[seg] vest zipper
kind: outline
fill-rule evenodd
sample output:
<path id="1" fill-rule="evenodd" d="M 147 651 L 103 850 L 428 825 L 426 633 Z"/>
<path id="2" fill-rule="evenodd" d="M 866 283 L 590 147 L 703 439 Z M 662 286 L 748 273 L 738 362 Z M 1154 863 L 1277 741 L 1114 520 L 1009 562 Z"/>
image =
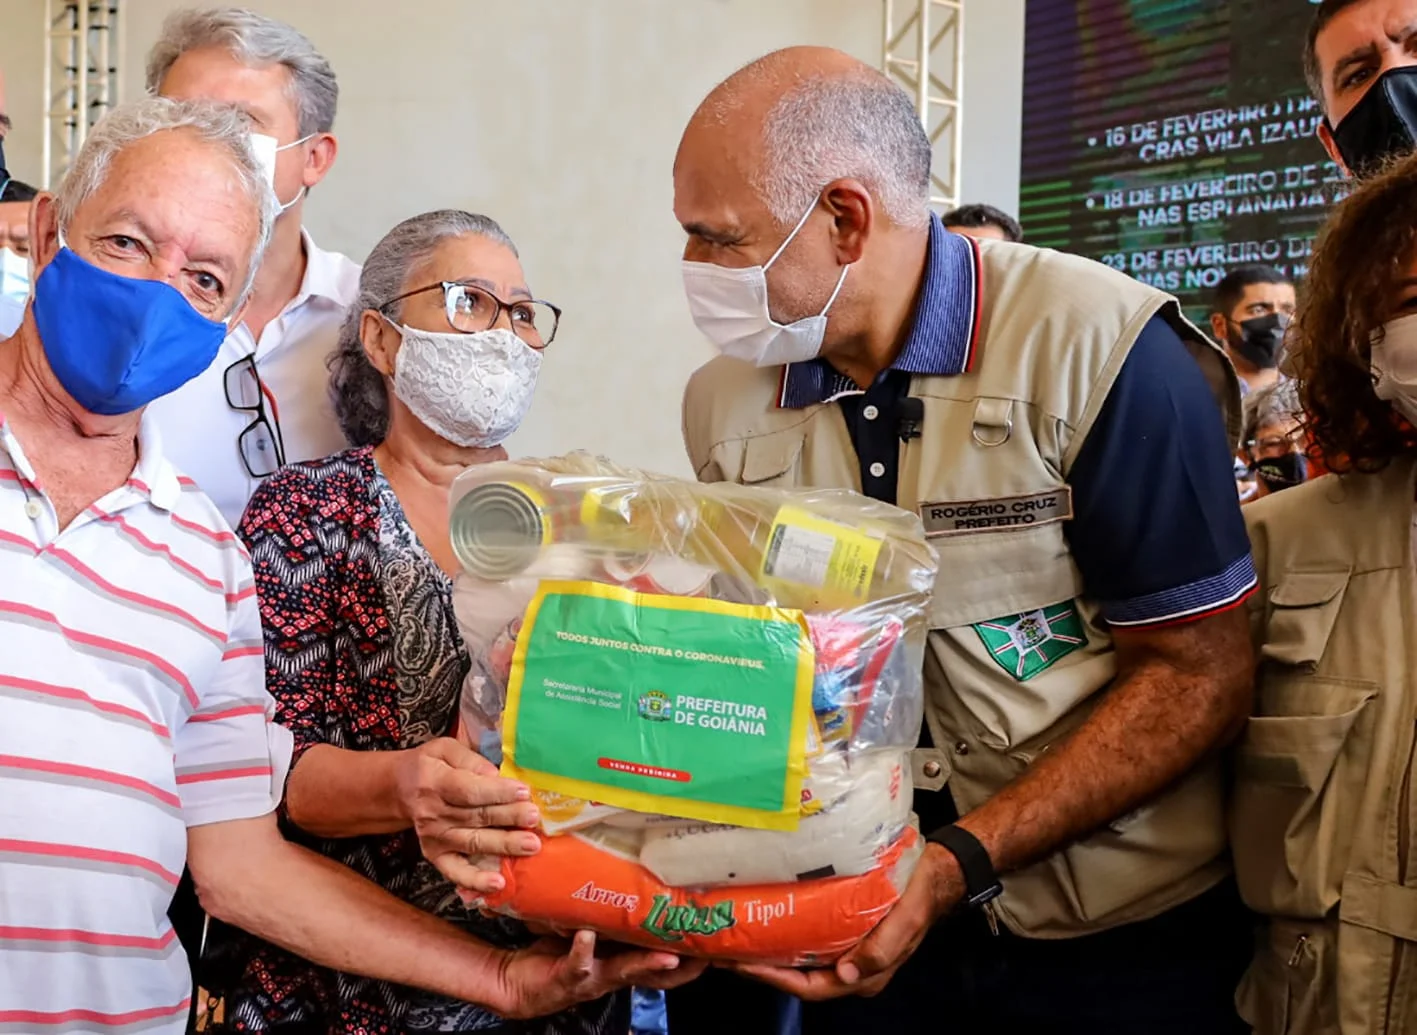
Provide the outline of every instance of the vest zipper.
<path id="1" fill-rule="evenodd" d="M 1410 858 L 1411 823 L 1410 819 L 1411 797 L 1411 787 L 1414 765 L 1414 754 L 1417 750 L 1417 742 L 1409 741 L 1406 764 L 1403 773 L 1398 804 L 1399 811 L 1398 862 L 1398 883 L 1405 885 L 1407 881 Z M 1391 968 L 1386 1013 L 1390 1024 L 1394 1015 L 1393 1011 L 1398 1002 L 1402 986 L 1403 974 L 1406 969 L 1407 942 L 1395 939 L 1393 960 Z"/>
<path id="2" fill-rule="evenodd" d="M 1417 745 L 1410 742 L 1399 796 L 1398 883 L 1406 884 L 1408 874 L 1411 827 L 1409 811 L 1411 807 L 1411 783 L 1413 775 L 1414 751 Z"/>

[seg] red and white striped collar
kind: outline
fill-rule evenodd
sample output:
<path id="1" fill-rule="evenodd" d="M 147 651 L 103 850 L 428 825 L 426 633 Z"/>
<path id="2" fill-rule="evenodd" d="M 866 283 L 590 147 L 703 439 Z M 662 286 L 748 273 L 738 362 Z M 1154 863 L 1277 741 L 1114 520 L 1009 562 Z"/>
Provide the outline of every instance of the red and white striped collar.
<path id="1" fill-rule="evenodd" d="M 138 434 L 138 460 L 126 483 L 129 488 L 140 493 L 155 507 L 170 512 L 176 508 L 182 489 L 177 473 L 163 453 L 160 433 L 155 420 L 144 413 L 140 419 Z M 0 449 L 6 453 L 21 481 L 37 491 L 44 491 L 26 454 L 4 414 L 0 412 Z"/>

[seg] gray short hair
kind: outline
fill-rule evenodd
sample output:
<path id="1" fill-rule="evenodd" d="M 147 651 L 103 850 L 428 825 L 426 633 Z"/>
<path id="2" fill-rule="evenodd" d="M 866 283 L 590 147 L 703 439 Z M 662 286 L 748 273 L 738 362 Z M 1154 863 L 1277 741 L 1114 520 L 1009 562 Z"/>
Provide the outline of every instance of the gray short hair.
<path id="1" fill-rule="evenodd" d="M 764 123 L 764 164 L 754 185 L 779 224 L 790 225 L 798 221 L 827 183 L 843 178 L 856 178 L 875 194 L 886 215 L 900 227 L 921 228 L 928 222 L 932 148 L 912 99 L 898 86 L 879 73 L 865 70 L 850 76 L 814 76 L 791 88 L 773 105 Z"/>
<path id="2" fill-rule="evenodd" d="M 1242 441 L 1247 444 L 1255 440 L 1261 428 L 1294 420 L 1302 421 L 1304 416 L 1303 408 L 1299 395 L 1297 382 L 1289 378 L 1283 378 L 1273 384 L 1251 392 L 1244 400 Z"/>
<path id="3" fill-rule="evenodd" d="M 180 101 L 158 97 L 146 97 L 116 106 L 92 128 L 55 194 L 60 227 L 68 227 L 81 205 L 104 185 L 115 157 L 128 146 L 162 131 L 189 131 L 222 151 L 232 164 L 242 187 L 256 209 L 258 232 L 247 275 L 231 311 L 240 306 L 250 292 L 271 236 L 279 205 L 249 142 L 250 123 L 246 115 L 234 106 L 205 101 Z M 180 190 L 181 184 L 173 184 L 171 189 Z"/>
<path id="4" fill-rule="evenodd" d="M 338 86 L 333 68 L 304 34 L 287 24 L 243 8 L 225 7 L 177 10 L 166 19 L 159 39 L 150 52 L 146 69 L 146 85 L 149 92 L 156 93 L 171 66 L 187 51 L 207 47 L 223 47 L 246 65 L 257 68 L 279 64 L 289 70 L 291 98 L 297 107 L 301 137 L 333 129 L 338 100 Z"/>
<path id="5" fill-rule="evenodd" d="M 370 363 L 360 336 L 361 315 L 367 310 L 381 310 L 404 290 L 409 275 L 429 260 L 441 241 L 473 234 L 503 245 L 517 255 L 516 246 L 500 225 L 489 217 L 459 210 L 434 210 L 402 221 L 374 246 L 362 268 L 358 295 L 343 323 L 335 350 L 330 359 L 330 391 L 335 415 L 349 443 L 355 446 L 378 445 L 388 433 L 389 409 L 384 376 Z M 399 322 L 400 305 L 385 313 L 393 322 Z"/>

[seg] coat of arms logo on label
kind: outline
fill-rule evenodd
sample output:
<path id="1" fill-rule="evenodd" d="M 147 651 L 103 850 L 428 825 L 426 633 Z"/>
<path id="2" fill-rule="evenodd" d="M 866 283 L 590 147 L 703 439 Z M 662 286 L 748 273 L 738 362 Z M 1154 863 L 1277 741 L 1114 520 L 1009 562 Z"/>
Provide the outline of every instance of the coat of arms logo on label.
<path id="1" fill-rule="evenodd" d="M 976 631 L 995 662 L 1020 682 L 1029 680 L 1068 655 L 1086 646 L 1088 641 L 1081 617 L 1072 601 L 974 625 Z"/>

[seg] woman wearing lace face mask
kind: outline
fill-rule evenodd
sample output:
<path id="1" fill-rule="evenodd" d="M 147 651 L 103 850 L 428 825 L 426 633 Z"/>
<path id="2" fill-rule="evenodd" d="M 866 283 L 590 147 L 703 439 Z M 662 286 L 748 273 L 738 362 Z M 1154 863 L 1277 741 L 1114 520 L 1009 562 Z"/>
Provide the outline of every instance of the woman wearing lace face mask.
<path id="1" fill-rule="evenodd" d="M 468 863 L 468 854 L 534 854 L 536 814 L 522 786 L 499 778 L 494 767 L 450 737 L 469 660 L 452 615 L 451 578 L 457 569 L 448 535 L 448 489 L 466 466 L 506 458 L 501 444 L 519 425 L 531 402 L 544 351 L 556 334 L 559 311 L 531 296 L 513 243 L 491 219 L 442 210 L 404 221 L 377 244 L 362 271 L 358 301 L 347 319 L 331 365 L 333 406 L 353 449 L 320 461 L 285 468 L 264 484 L 252 498 L 239 531 L 251 551 L 264 622 L 269 690 L 277 701 L 279 721 L 295 735 L 296 751 L 283 808 L 288 832 L 416 905 L 460 924 L 501 947 L 549 954 L 520 925 L 467 912 L 448 877 L 475 889 L 490 879 Z M 507 1026 L 481 1006 L 432 999 L 411 991 L 328 972 L 262 945 L 250 957 L 226 1015 L 249 1031 L 289 1031 L 281 1023 L 304 1021 L 299 1031 L 342 1033 L 377 1031 L 504 1032 L 581 1035 L 628 1030 L 628 996 L 620 970 L 559 999 L 528 990 L 525 1016 L 562 1011 L 544 1021 Z M 630 969 L 675 967 L 663 954 L 627 953 L 617 957 Z"/>
<path id="2" fill-rule="evenodd" d="M 1274 494 L 1245 508 L 1263 589 L 1251 601 L 1260 648 L 1255 711 L 1238 749 L 1231 834 L 1237 878 L 1248 905 L 1270 918 L 1269 932 L 1239 993 L 1241 1013 L 1260 1035 L 1289 1031 L 1325 1033 L 1392 1031 L 1417 1017 L 1417 1008 L 1401 991 L 1413 978 L 1412 939 L 1417 893 L 1410 885 L 1417 851 L 1408 832 L 1417 829 L 1417 795 L 1410 794 L 1417 722 L 1417 581 L 1412 548 L 1417 495 L 1417 156 L 1366 182 L 1336 210 L 1318 242 L 1289 356 L 1305 411 L 1305 428 L 1328 468 L 1335 474 Z"/>

